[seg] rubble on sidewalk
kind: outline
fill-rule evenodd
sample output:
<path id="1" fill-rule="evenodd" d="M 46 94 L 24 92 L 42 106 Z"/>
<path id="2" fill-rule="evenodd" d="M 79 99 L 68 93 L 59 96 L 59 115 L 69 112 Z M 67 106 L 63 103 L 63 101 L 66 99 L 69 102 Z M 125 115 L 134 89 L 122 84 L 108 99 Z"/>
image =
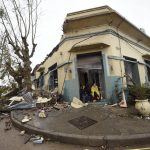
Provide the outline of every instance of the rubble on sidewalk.
<path id="1" fill-rule="evenodd" d="M 45 103 L 49 102 L 52 98 L 48 98 L 50 99 L 46 98 L 38 97 L 37 101 L 35 102 L 38 103 Z"/>
<path id="2" fill-rule="evenodd" d="M 74 108 L 80 108 L 88 105 L 88 103 L 83 103 L 82 101 L 75 97 L 73 97 L 73 101 L 71 102 L 71 106 Z"/>
<path id="3" fill-rule="evenodd" d="M 68 107 L 68 105 L 69 107 L 68 102 L 65 102 L 61 103 L 57 103 L 52 107 L 58 110 L 62 110 Z"/>
<path id="4" fill-rule="evenodd" d="M 35 107 L 41 108 L 45 107 L 54 106 L 58 102 L 62 103 L 63 102 L 62 97 L 58 92 L 58 88 L 57 87 L 51 90 L 52 91 L 38 90 L 34 90 L 31 92 L 26 91 L 26 89 L 22 89 L 22 90 L 18 92 L 18 95 L 14 96 L 9 99 L 10 103 L 7 105 L 7 109 L 11 111 L 11 110 L 24 109 L 28 109 L 37 108 Z"/>
<path id="5" fill-rule="evenodd" d="M 38 113 L 39 118 L 46 118 L 46 115 L 44 110 L 40 110 L 39 115 Z"/>
<path id="6" fill-rule="evenodd" d="M 26 117 L 25 115 L 21 122 L 24 123 L 29 122 L 32 118 L 26 115 Z"/>
<path id="7" fill-rule="evenodd" d="M 45 107 L 49 106 L 49 104 L 52 98 L 48 98 L 44 97 L 45 98 L 41 97 L 38 97 L 36 103 L 36 107 L 40 108 L 41 107 Z"/>

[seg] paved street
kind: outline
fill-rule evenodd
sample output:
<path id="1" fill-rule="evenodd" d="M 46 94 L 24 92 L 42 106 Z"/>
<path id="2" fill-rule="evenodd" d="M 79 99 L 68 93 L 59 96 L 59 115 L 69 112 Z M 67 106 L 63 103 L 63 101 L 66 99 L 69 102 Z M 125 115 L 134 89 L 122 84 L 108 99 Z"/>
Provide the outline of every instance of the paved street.
<path id="1" fill-rule="evenodd" d="M 45 142 L 42 144 L 34 144 L 31 142 L 27 142 L 29 143 L 24 144 L 25 138 L 25 136 L 20 136 L 20 130 L 18 130 L 13 127 L 12 128 L 11 130 L 5 131 L 4 128 L 5 120 L 4 118 L 1 122 L 0 120 L 0 150 L 87 150 L 85 149 L 92 150 L 98 150 L 98 148 L 90 148 L 85 146 L 81 146 L 65 144 L 56 142 Z"/>
<path id="2" fill-rule="evenodd" d="M 66 143 L 83 145 L 96 146 L 100 147 L 102 145 L 106 145 L 110 147 L 119 146 L 127 146 L 132 145 L 145 144 L 150 143 L 150 120 L 142 119 L 137 113 L 137 112 L 133 106 L 129 107 L 126 109 L 118 107 L 104 106 L 95 103 L 79 109 L 69 108 L 62 111 L 55 110 L 53 109 L 49 112 L 47 112 L 47 118 L 38 118 L 38 110 L 25 110 L 27 111 L 22 110 L 12 111 L 12 119 L 16 126 L 20 128 L 28 131 L 34 133 L 48 136 L 54 140 Z M 31 120 L 23 125 L 21 122 L 25 115 L 30 116 Z"/>
<path id="3" fill-rule="evenodd" d="M 135 147 L 137 146 L 131 147 L 124 147 L 106 148 L 106 149 L 102 147 L 91 147 L 76 145 L 67 144 L 56 142 L 49 141 L 45 142 L 42 144 L 34 144 L 31 142 L 29 142 L 25 144 L 24 143 L 27 135 L 21 136 L 20 134 L 20 130 L 12 126 L 12 129 L 7 131 L 4 130 L 5 126 L 5 123 L 6 119 L 4 119 L 0 121 L 0 150 L 149 150 L 150 148 L 148 145 L 144 146 L 142 146 L 139 148 Z"/>

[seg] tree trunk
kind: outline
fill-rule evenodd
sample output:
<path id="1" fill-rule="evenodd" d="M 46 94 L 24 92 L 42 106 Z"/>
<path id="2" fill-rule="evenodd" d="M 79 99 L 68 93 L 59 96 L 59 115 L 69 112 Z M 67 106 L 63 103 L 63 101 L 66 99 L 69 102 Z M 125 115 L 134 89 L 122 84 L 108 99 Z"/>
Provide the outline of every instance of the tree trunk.
<path id="1" fill-rule="evenodd" d="M 32 68 L 31 67 L 31 62 L 28 58 L 28 60 L 25 60 L 24 63 L 24 84 L 27 89 L 27 91 L 31 91 L 32 89 L 31 75 Z"/>
<path id="2" fill-rule="evenodd" d="M 23 85 L 22 80 L 24 78 L 19 77 L 21 78 L 14 78 L 18 85 L 19 90 L 22 90 L 23 89 Z"/>

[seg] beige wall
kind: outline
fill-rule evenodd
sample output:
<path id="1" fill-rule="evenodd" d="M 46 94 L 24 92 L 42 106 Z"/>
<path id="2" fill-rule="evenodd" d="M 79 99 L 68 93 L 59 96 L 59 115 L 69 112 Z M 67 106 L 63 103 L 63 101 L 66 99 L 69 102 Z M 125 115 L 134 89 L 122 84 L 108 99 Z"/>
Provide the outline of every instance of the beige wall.
<path id="1" fill-rule="evenodd" d="M 63 34 L 63 38 L 74 36 L 84 35 L 85 34 L 89 33 L 100 32 L 105 30 L 109 28 L 110 27 L 106 24 L 104 25 L 102 25 L 89 27 L 83 28 L 85 29 L 76 30 L 73 32 L 67 32 L 64 36 Z"/>
<path id="2" fill-rule="evenodd" d="M 125 40 L 120 39 L 120 46 L 119 43 L 119 39 L 116 37 L 112 35 L 111 36 L 111 46 L 113 53 L 113 54 L 111 55 L 120 57 L 120 55 L 125 56 L 131 57 L 132 58 L 137 59 L 138 62 L 143 63 L 144 63 L 144 58 L 143 60 L 142 55 L 147 54 L 148 54 L 148 52 L 147 51 L 140 48 L 139 47 L 132 44 L 128 42 L 123 41 Z M 122 70 L 123 70 L 122 74 L 126 73 L 125 72 L 124 69 L 124 65 L 123 61 L 121 61 L 121 64 L 119 60 L 114 60 L 110 59 L 109 61 L 110 67 L 111 71 L 110 69 L 111 75 L 120 76 L 121 74 L 120 64 L 122 66 Z M 138 66 L 140 77 L 141 83 L 145 83 L 145 76 L 146 76 L 145 72 L 145 68 L 143 64 L 138 64 Z M 120 32 L 119 33 L 124 36 L 125 36 L 133 41 L 135 41 L 135 39 L 133 39 Z M 145 46 L 140 43 L 138 44 L 140 44 L 145 47 L 147 46 Z M 120 53 L 120 49 L 121 47 L 121 51 Z M 149 53 L 150 54 L 150 51 Z"/>
<path id="3" fill-rule="evenodd" d="M 143 54 L 147 54 L 148 52 L 139 48 L 140 47 L 135 46 L 131 44 L 130 45 L 126 42 L 125 41 L 120 39 L 120 45 L 119 46 L 119 41 L 117 37 L 113 35 L 109 34 L 105 35 L 100 35 L 94 36 L 78 44 L 75 43 L 77 43 L 85 39 L 86 39 L 86 37 L 82 38 L 68 40 L 62 43 L 59 48 L 57 52 L 54 52 L 52 56 L 47 59 L 40 67 L 44 66 L 45 68 L 44 72 L 47 73 L 49 67 L 56 63 L 57 63 L 57 65 L 63 64 L 64 62 L 68 62 L 70 54 L 70 53 L 67 52 L 72 48 L 73 45 L 78 46 L 80 46 L 88 44 L 88 45 L 96 43 L 104 43 L 110 45 L 109 47 L 102 49 L 82 50 L 76 52 L 72 52 L 71 54 L 70 61 L 73 61 L 76 57 L 77 54 L 85 53 L 89 53 L 93 52 L 100 51 L 108 56 L 116 56 L 119 58 L 125 56 L 126 56 L 137 59 L 137 61 L 144 63 L 142 56 Z M 113 76 L 120 76 L 124 74 L 124 62 L 119 60 L 112 59 L 108 59 L 109 66 L 110 70 L 110 75 Z M 67 33 L 67 35 L 64 35 L 62 39 L 66 37 L 70 37 L 82 35 L 88 33 L 103 31 L 103 30 L 110 29 L 117 30 L 113 28 L 106 25 L 102 25 L 104 26 L 100 26 L 92 28 L 87 28 L 83 30 Z M 63 66 L 58 69 L 58 86 L 59 92 L 61 92 L 64 80 L 66 68 L 67 65 Z M 144 65 L 138 65 L 139 70 L 140 78 L 143 84 L 145 81 L 145 70 Z M 72 78 L 72 63 L 71 63 L 67 72 L 66 76 L 66 80 L 71 80 Z M 48 73 L 45 77 L 45 89 L 48 85 L 48 80 L 49 76 Z M 123 33 L 119 32 L 122 35 L 132 40 L 133 41 L 137 42 L 136 39 L 129 37 Z M 38 78 L 40 73 L 36 73 L 36 78 Z M 120 46 L 121 44 L 121 53 L 120 50 Z M 121 71 L 121 67 L 122 69 L 122 74 Z"/>

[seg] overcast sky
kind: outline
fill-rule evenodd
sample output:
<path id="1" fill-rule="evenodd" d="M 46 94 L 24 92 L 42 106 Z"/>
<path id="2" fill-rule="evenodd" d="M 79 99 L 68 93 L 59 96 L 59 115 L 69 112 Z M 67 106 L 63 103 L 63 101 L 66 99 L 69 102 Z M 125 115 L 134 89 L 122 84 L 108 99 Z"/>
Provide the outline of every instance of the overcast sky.
<path id="1" fill-rule="evenodd" d="M 32 67 L 44 60 L 45 56 L 55 47 L 57 43 L 59 43 L 62 34 L 62 26 L 67 13 L 78 11 L 95 7 L 99 7 L 105 5 L 107 5 L 114 9 L 132 23 L 139 28 L 144 28 L 147 34 L 150 36 L 150 0 L 42 0 L 40 11 L 41 12 L 40 19 L 38 24 L 37 39 L 37 43 L 38 45 L 34 56 L 32 60 L 33 62 Z"/>

